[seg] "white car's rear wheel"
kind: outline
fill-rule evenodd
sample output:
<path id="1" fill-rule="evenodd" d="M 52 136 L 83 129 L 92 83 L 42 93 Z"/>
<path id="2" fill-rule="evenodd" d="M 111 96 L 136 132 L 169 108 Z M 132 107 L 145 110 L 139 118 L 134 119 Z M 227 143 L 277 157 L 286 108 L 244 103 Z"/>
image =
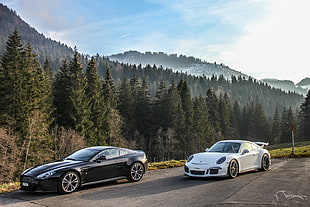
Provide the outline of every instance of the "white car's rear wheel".
<path id="1" fill-rule="evenodd" d="M 231 162 L 229 164 L 228 171 L 227 173 L 230 178 L 234 178 L 237 177 L 239 170 L 239 166 L 236 160 L 231 160 Z"/>

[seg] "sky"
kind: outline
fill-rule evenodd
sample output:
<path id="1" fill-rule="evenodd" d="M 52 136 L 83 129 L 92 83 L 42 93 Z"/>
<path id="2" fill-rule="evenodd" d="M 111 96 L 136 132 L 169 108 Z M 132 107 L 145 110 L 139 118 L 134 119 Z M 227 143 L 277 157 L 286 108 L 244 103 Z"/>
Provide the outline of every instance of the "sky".
<path id="1" fill-rule="evenodd" d="M 310 76 L 309 64 L 310 56 L 310 0 L 304 0 L 0 0 L 0 2 L 15 10 L 22 19 L 44 35 L 72 47 L 76 46 L 79 52 L 92 55 L 98 54 L 106 56 L 132 50 L 143 52 L 163 52 L 169 54 L 180 54 L 197 58 L 210 62 L 223 63 L 231 68 L 244 73 L 258 79 L 269 78 L 284 80 L 291 80 L 297 83 L 303 79 Z"/>

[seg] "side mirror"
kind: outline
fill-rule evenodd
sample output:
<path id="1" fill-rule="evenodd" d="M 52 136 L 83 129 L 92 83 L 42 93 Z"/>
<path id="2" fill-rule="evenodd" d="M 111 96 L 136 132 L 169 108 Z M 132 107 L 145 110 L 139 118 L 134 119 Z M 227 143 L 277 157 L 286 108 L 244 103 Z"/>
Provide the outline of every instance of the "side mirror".
<path id="1" fill-rule="evenodd" d="M 107 159 L 106 156 L 101 156 L 95 160 L 98 162 L 100 162 Z"/>
<path id="2" fill-rule="evenodd" d="M 205 151 L 207 152 L 209 149 L 210 148 L 206 148 Z"/>
<path id="3" fill-rule="evenodd" d="M 244 149 L 242 152 L 242 155 L 250 152 L 249 151 L 248 149 Z"/>

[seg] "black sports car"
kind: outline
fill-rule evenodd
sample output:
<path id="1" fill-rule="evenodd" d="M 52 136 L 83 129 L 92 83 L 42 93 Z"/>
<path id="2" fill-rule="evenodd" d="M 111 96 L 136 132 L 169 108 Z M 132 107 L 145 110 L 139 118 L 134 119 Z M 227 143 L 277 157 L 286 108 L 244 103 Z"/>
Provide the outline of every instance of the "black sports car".
<path id="1" fill-rule="evenodd" d="M 28 169 L 23 172 L 20 177 L 21 189 L 28 191 L 42 190 L 47 191 L 57 191 L 61 193 L 70 193 L 76 191 L 81 186 L 103 182 L 127 178 L 130 181 L 139 181 L 143 176 L 147 168 L 147 159 L 145 154 L 143 151 L 107 146 L 97 146 L 82 149 L 77 151 L 63 159 L 63 160 L 37 166 Z"/>

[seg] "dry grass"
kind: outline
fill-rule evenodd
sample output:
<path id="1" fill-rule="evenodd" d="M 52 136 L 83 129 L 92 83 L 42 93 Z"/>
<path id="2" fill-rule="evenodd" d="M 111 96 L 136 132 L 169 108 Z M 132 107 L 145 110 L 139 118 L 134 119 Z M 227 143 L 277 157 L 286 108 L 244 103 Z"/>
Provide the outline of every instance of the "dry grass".
<path id="1" fill-rule="evenodd" d="M 184 165 L 186 161 L 186 160 L 173 160 L 169 161 L 157 162 L 149 163 L 148 168 L 150 170 L 154 170 L 170 168 L 179 167 L 185 166 Z"/>
<path id="2" fill-rule="evenodd" d="M 14 191 L 19 189 L 20 187 L 20 183 L 18 182 L 11 182 L 13 183 L 9 183 L 0 185 L 0 193 L 2 193 Z"/>
<path id="3" fill-rule="evenodd" d="M 272 158 L 297 158 L 310 157 L 310 145 L 306 145 L 308 146 L 295 147 L 294 150 L 294 154 L 292 154 L 292 148 L 283 148 L 271 150 L 269 150 L 270 153 Z"/>

